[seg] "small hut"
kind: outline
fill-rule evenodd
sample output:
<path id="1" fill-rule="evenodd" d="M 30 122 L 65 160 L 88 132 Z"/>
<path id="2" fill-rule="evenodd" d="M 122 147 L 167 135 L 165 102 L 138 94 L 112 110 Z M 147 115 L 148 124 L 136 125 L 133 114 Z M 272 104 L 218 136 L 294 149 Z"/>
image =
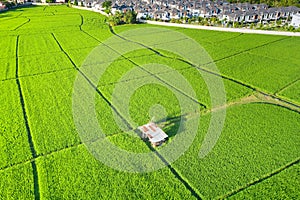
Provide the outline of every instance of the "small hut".
<path id="1" fill-rule="evenodd" d="M 155 147 L 162 145 L 168 138 L 168 135 L 160 128 L 154 123 L 152 122 L 149 123 L 144 125 L 137 128 L 142 132 L 142 136 L 140 136 L 144 139 L 146 139 L 148 138 L 154 148 Z"/>

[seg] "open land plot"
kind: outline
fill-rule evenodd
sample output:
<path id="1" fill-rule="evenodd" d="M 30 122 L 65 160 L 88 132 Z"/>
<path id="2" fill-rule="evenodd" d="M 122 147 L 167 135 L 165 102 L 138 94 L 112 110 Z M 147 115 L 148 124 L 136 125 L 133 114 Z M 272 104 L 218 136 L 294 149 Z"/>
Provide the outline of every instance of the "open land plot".
<path id="1" fill-rule="evenodd" d="M 56 153 L 38 160 L 38 165 L 40 169 L 41 179 L 41 190 L 43 199 L 56 198 L 63 198 L 67 199 L 78 198 L 105 199 L 132 198 L 137 199 L 142 198 L 146 198 L 150 199 L 154 198 L 164 199 L 170 197 L 170 192 L 172 193 L 172 197 L 176 199 L 194 199 L 189 190 L 184 187 L 181 182 L 177 180 L 171 172 L 166 168 L 152 173 L 129 173 L 117 171 L 106 166 L 99 162 L 88 152 L 84 146 L 80 146 L 77 148 L 68 149 L 64 151 Z"/>
<path id="2" fill-rule="evenodd" d="M 38 55 L 24 56 L 19 58 L 19 75 L 21 76 L 38 75 L 36 74 L 51 73 L 56 71 L 60 71 L 68 69 L 72 69 L 74 68 L 72 64 L 69 61 L 66 55 L 62 52 L 57 52 L 55 53 L 47 53 Z M 56 61 L 59 60 L 59 62 Z"/>
<path id="3" fill-rule="evenodd" d="M 21 35 L 19 39 L 19 56 L 26 56 L 30 58 L 30 57 L 35 55 L 39 55 L 43 56 L 43 54 L 55 53 L 61 51 L 59 47 L 53 37 L 49 32 L 48 34 L 30 35 Z"/>
<path id="4" fill-rule="evenodd" d="M 31 164 L 30 163 L 26 163 L 21 165 L 20 165 L 1 171 L 0 172 L 1 181 L 0 182 L 0 198 L 3 199 L 34 199 L 35 197 L 34 184 L 34 180 L 32 172 Z"/>
<path id="5" fill-rule="evenodd" d="M 297 164 L 292 167 L 291 167 L 272 177 L 263 182 L 261 182 L 257 184 L 246 189 L 238 194 L 231 197 L 230 199 L 250 198 L 254 196 L 256 198 L 263 198 L 267 196 L 267 197 L 272 198 L 278 198 L 279 196 L 283 198 L 290 199 L 294 199 L 298 198 L 299 194 L 298 185 L 300 184 L 299 180 L 300 168 L 299 164 Z"/>
<path id="6" fill-rule="evenodd" d="M 296 102 L 297 103 L 299 103 L 300 101 L 300 82 L 298 79 L 298 81 L 292 84 L 285 88 L 281 91 L 279 92 L 279 96 L 282 96 Z"/>
<path id="7" fill-rule="evenodd" d="M 1 51 L 0 58 L 14 58 L 15 56 L 16 42 L 16 38 L 18 37 L 9 35 L 7 36 L 1 36 L 0 47 L 1 45 Z"/>
<path id="8" fill-rule="evenodd" d="M 69 8 L 65 6 L 35 6 L 15 10 L 0 14 L 0 31 L 2 52 L 0 56 L 0 113 L 0 170 L 0 199 L 16 198 L 27 199 L 55 199 L 59 198 L 68 199 L 161 199 L 228 198 L 293 198 L 300 195 L 297 189 L 299 172 L 299 112 L 285 107 L 264 102 L 256 103 L 247 103 L 247 98 L 252 99 L 254 90 L 265 92 L 272 99 L 274 95 L 293 103 L 294 108 L 299 106 L 299 64 L 298 60 L 299 38 L 278 36 L 233 33 L 175 28 L 166 28 L 185 34 L 180 40 L 191 38 L 204 48 L 221 72 L 212 71 L 210 63 L 202 63 L 198 66 L 191 65 L 179 55 L 158 48 L 130 51 L 114 60 L 109 59 L 113 54 L 139 45 L 132 43 L 133 38 L 117 38 L 101 60 L 84 62 L 90 53 L 109 37 L 136 28 L 158 27 L 150 25 L 127 25 L 110 28 L 106 22 L 106 18 L 97 13 Z M 89 143 L 82 138 L 75 126 L 72 102 L 75 81 L 78 76 L 95 91 L 95 110 L 98 126 L 93 129 L 101 129 L 111 143 L 123 150 L 134 153 L 144 153 L 153 151 L 148 143 L 137 137 L 135 131 L 138 126 L 153 120 L 157 122 L 171 138 L 165 144 L 157 149 L 159 155 L 165 147 L 175 141 L 179 128 L 180 118 L 186 117 L 188 125 L 194 121 L 193 115 L 184 116 L 178 98 L 188 107 L 197 104 L 193 111 L 201 116 L 196 137 L 189 149 L 177 160 L 167 167 L 154 172 L 140 173 L 129 173 L 112 169 L 93 157 L 87 144 L 96 145 L 101 144 L 101 138 L 95 138 Z M 206 157 L 200 158 L 199 153 L 214 113 L 219 112 L 227 107 L 227 112 L 224 128 L 213 149 Z M 225 105 L 212 106 L 209 91 L 203 75 L 209 80 L 222 77 L 226 93 Z M 99 67 L 103 67 L 105 62 L 109 65 L 97 83 L 93 73 L 87 74 L 84 64 L 95 64 L 95 71 Z M 125 93 L 133 92 L 128 101 L 114 93 L 119 86 Z M 145 32 L 141 37 L 151 37 L 152 46 L 160 33 Z M 119 125 L 118 116 L 124 122 L 136 125 L 123 130 Z M 184 85 L 179 77 L 188 82 L 195 93 L 195 97 L 190 95 L 189 88 Z M 165 43 L 171 45 L 177 40 L 171 36 Z M 166 162 L 163 157 L 156 155 L 155 160 Z M 120 166 L 129 165 L 124 160 L 119 160 Z M 120 46 L 118 42 L 125 41 L 126 46 Z M 129 117 L 125 112 L 123 105 L 128 109 Z M 90 110 L 83 110 L 83 117 Z M 189 50 L 188 46 L 183 46 L 182 50 Z M 118 157 L 112 152 L 112 160 Z M 135 85 L 148 83 L 136 88 Z M 147 65 L 155 63 L 156 67 Z"/>
<path id="9" fill-rule="evenodd" d="M 31 128 L 33 141 L 36 145 L 37 154 L 43 154 L 78 143 L 80 142 L 74 126 L 72 118 L 72 92 L 73 80 L 76 74 L 74 69 L 71 70 L 42 75 L 21 78 L 20 82 L 21 82 L 24 92 L 25 105 L 27 106 L 29 122 Z"/>
<path id="10" fill-rule="evenodd" d="M 14 58 L 0 58 L 0 80 L 4 80 L 11 79 L 15 78 L 16 72 L 16 59 Z"/>
<path id="11" fill-rule="evenodd" d="M 225 60 L 216 63 L 221 73 L 227 76 L 246 84 L 265 91 L 272 93 L 274 93 L 278 90 L 299 77 L 300 69 L 300 64 L 296 64 L 292 62 L 289 62 L 278 60 L 275 58 L 269 58 L 260 56 L 256 56 L 252 54 L 247 53 L 243 53 L 243 54 L 229 58 Z M 209 69 L 209 65 L 204 67 Z"/>
<path id="12" fill-rule="evenodd" d="M 0 119 L 0 149 L 1 147 L 0 156 L 0 169 L 23 161 L 31 158 L 30 149 L 28 142 L 26 129 L 25 124 L 23 117 L 22 109 L 17 85 L 14 80 L 0 82 L 0 89 L 1 93 L 0 98 L 0 108 L 1 112 Z"/>
<path id="13" fill-rule="evenodd" d="M 208 198 L 214 198 L 219 197 L 245 186 L 249 183 L 267 175 L 291 162 L 299 159 L 299 120 L 298 113 L 290 111 L 284 108 L 273 105 L 263 104 L 249 104 L 227 108 L 227 115 L 224 129 L 216 145 L 206 158 L 199 158 L 199 150 L 208 127 L 209 115 L 202 117 L 201 129 L 189 151 L 172 165 L 187 179 L 199 192 Z M 297 187 L 292 184 L 292 188 Z"/>

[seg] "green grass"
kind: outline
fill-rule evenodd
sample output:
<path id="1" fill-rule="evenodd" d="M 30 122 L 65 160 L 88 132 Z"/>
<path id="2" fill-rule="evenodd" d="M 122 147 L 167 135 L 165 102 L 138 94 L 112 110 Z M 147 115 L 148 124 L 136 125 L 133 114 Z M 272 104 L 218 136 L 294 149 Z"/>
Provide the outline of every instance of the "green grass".
<path id="1" fill-rule="evenodd" d="M 216 63 L 221 73 L 227 76 L 252 86 L 268 92 L 273 93 L 299 77 L 299 69 L 300 65 L 291 63 L 285 61 L 277 60 L 276 58 L 260 57 L 252 54 L 245 53 L 232 57 L 222 61 Z M 209 66 L 206 67 L 209 68 Z"/>
<path id="2" fill-rule="evenodd" d="M 32 172 L 31 165 L 30 163 L 26 163 L 26 164 L 15 166 L 6 170 L 0 172 L 1 181 L 0 182 L 0 198 L 3 199 L 34 199 L 33 177 Z"/>
<path id="3" fill-rule="evenodd" d="M 0 98 L 0 108 L 1 112 L 0 119 L 0 168 L 2 168 L 31 158 L 30 148 L 29 147 L 25 125 L 18 91 L 16 81 L 9 81 L 1 82 L 0 80 L 0 89 L 1 93 Z"/>
<path id="4" fill-rule="evenodd" d="M 251 198 L 262 198 L 266 197 L 275 199 L 279 197 L 281 198 L 288 199 L 296 199 L 298 198 L 300 194 L 299 189 L 300 179 L 299 181 L 300 168 L 299 164 L 294 165 L 296 166 L 291 167 L 272 177 L 260 183 L 250 187 L 234 196 L 230 199 Z"/>
<path id="5" fill-rule="evenodd" d="M 24 76 L 40 74 L 49 72 L 58 71 L 69 69 L 73 69 L 73 65 L 69 62 L 69 60 L 63 52 L 59 52 L 55 53 L 49 54 L 44 54 L 28 56 L 24 56 L 19 58 L 19 74 L 20 76 Z M 56 61 L 59 60 L 59 62 Z"/>
<path id="6" fill-rule="evenodd" d="M 76 75 L 75 70 L 69 70 L 43 75 L 30 77 L 21 79 L 21 83 L 24 89 L 24 98 L 28 113 L 29 122 L 33 140 L 36 145 L 36 150 L 38 154 L 42 154 L 57 150 L 74 144 L 79 143 L 79 138 L 74 126 L 72 114 L 72 91 L 73 81 Z"/>
<path id="7" fill-rule="evenodd" d="M 299 128 L 300 123 L 299 118 L 299 114 L 277 106 L 265 104 L 248 104 L 228 108 L 226 118 L 225 126 L 219 139 L 212 152 L 203 159 L 199 158 L 199 149 L 208 128 L 209 115 L 203 116 L 199 132 L 193 144 L 190 148 L 188 152 L 174 163 L 173 166 L 180 171 L 183 176 L 202 194 L 208 198 L 214 198 L 225 194 L 241 187 L 252 181 L 257 179 L 298 158 L 299 158 L 300 147 Z"/>
<path id="8" fill-rule="evenodd" d="M 104 41 L 113 35 L 109 30 L 105 17 L 97 13 L 70 8 L 66 6 L 34 6 L 0 13 L 0 35 L 1 39 L 0 72 L 0 199 L 34 199 L 38 183 L 40 199 L 195 199 L 190 190 L 194 190 L 199 196 L 209 199 L 231 194 L 231 198 L 297 198 L 299 194 L 298 189 L 299 163 L 289 167 L 275 175 L 271 173 L 300 158 L 299 113 L 280 106 L 262 103 L 239 104 L 242 99 L 253 94 L 252 90 L 241 84 L 246 84 L 299 105 L 299 61 L 298 57 L 300 37 L 292 37 L 231 33 L 211 31 L 174 28 L 169 29 L 186 34 L 178 38 L 171 34 L 165 41 L 157 44 L 157 37 L 161 37 L 162 32 L 149 32 L 129 38 L 134 41 L 137 36 L 150 42 L 164 57 L 146 49 L 125 52 L 124 57 L 111 58 L 117 54 L 112 50 L 102 48 L 100 60 L 93 56 L 93 50 Z M 115 118 L 110 104 L 135 128 L 152 120 L 159 121 L 167 117 L 167 123 L 161 125 L 170 138 L 167 143 L 157 149 L 164 157 L 164 147 L 175 141 L 178 135 L 180 115 L 187 120 L 183 132 L 191 136 L 190 127 L 196 121 L 193 117 L 196 111 L 202 115 L 195 140 L 185 153 L 170 166 L 153 172 L 141 173 L 131 173 L 119 171 L 105 165 L 95 158 L 91 152 L 102 154 L 101 150 L 89 148 L 103 144 L 99 137 L 89 132 L 80 136 L 74 122 L 73 107 L 74 82 L 77 76 L 81 77 L 75 69 L 70 59 L 91 81 L 103 97 L 95 93 L 95 111 L 98 127 L 87 127 L 93 131 L 101 128 L 108 141 L 123 150 L 134 153 L 151 153 L 149 145 L 136 136 L 135 130 L 122 129 Z M 224 128 L 214 148 L 205 158 L 199 158 L 200 148 L 211 121 L 213 105 L 208 86 L 203 77 L 210 81 L 212 88 L 217 89 L 216 76 L 206 72 L 199 73 L 197 69 L 180 60 L 184 56 L 161 49 L 165 46 L 181 44 L 179 51 L 195 56 L 188 45 L 184 45 L 188 36 L 200 44 L 215 63 L 221 74 L 239 82 L 223 79 L 228 107 Z M 109 47 L 120 52 L 139 46 L 116 37 Z M 153 163 L 162 161 L 156 156 L 154 161 L 143 166 L 136 166 L 126 162 L 126 157 L 117 161 L 118 167 L 128 167 L 132 170 L 142 167 L 153 167 Z M 116 34 L 137 28 L 160 27 L 140 24 L 113 27 Z M 36 175 L 29 160 L 33 158 L 28 141 L 28 133 L 32 136 L 33 143 L 37 154 L 34 159 L 37 167 Z M 18 75 L 24 101 L 22 106 L 16 78 L 16 41 L 19 35 L 18 52 Z M 198 67 L 213 71 L 208 58 L 196 57 Z M 108 66 L 98 82 L 96 76 L 105 62 Z M 30 132 L 27 133 L 22 107 L 26 112 Z M 89 116 L 90 109 L 84 108 L 79 116 Z M 88 147 L 84 136 L 90 136 L 94 139 Z M 79 123 L 90 123 L 91 118 L 82 118 Z M 110 161 L 119 158 L 112 151 Z M 133 93 L 126 101 L 125 96 L 129 91 Z M 195 102 L 192 98 L 191 89 L 195 91 Z M 161 64 L 152 68 L 149 63 Z M 81 95 L 84 100 L 86 90 L 83 90 Z M 192 88 L 186 87 L 185 82 L 189 83 Z M 248 185 L 258 180 L 262 180 L 250 186 Z M 139 69 L 132 62 L 139 64 Z M 84 62 L 87 57 L 92 59 Z M 245 188 L 236 194 L 240 188 Z M 141 34 L 137 31 L 132 33 Z"/>
<path id="9" fill-rule="evenodd" d="M 297 103 L 300 103 L 300 82 L 298 79 L 298 81 L 291 85 L 279 92 L 279 95 L 285 98 L 287 98 Z"/>
<path id="10" fill-rule="evenodd" d="M 0 58 L 2 59 L 3 58 L 11 58 L 15 57 L 16 36 L 12 36 L 11 35 L 7 36 L 1 36 L 0 46 L 2 47 L 1 50 Z"/>
<path id="11" fill-rule="evenodd" d="M 59 47 L 53 38 L 54 37 L 50 34 L 41 34 L 37 35 L 21 35 L 19 39 L 19 56 L 29 57 L 36 55 L 40 55 L 54 53 L 61 51 Z"/>
<path id="12" fill-rule="evenodd" d="M 57 39 L 61 45 L 63 49 L 68 50 L 91 47 L 96 47 L 99 43 L 98 41 L 92 38 L 86 34 L 80 31 L 73 31 L 71 32 L 62 32 L 56 33 L 54 34 Z"/>
<path id="13" fill-rule="evenodd" d="M 161 57 L 148 50 L 137 50 L 124 55 L 142 68 L 155 75 L 153 76 L 139 68 L 133 76 L 122 77 L 127 73 L 134 69 L 136 66 L 130 62 L 121 58 L 117 59 L 116 61 L 109 65 L 105 72 L 101 77 L 99 84 L 101 86 L 110 85 L 103 88 L 103 91 L 109 99 L 117 82 L 122 81 L 120 84 L 126 84 L 134 86 L 134 81 L 139 81 L 135 79 L 142 79 L 145 77 L 151 77 L 155 80 L 162 80 L 173 86 L 183 92 L 187 90 L 189 91 L 184 83 L 188 82 L 195 92 L 199 102 L 211 108 L 210 95 L 207 86 L 204 77 L 208 80 L 213 81 L 209 84 L 214 85 L 215 77 L 209 73 L 200 71 L 183 62 L 176 59 L 175 55 L 170 55 L 165 52 L 163 54 L 171 57 L 169 58 Z M 231 102 L 251 94 L 251 90 L 237 84 L 235 84 L 227 80 L 222 79 L 226 92 L 226 97 L 228 102 Z M 157 63 L 164 65 L 169 67 L 150 66 L 146 64 Z"/>
<path id="14" fill-rule="evenodd" d="M 298 64 L 299 66 L 299 56 L 297 53 L 298 48 L 299 50 L 300 41 L 298 37 L 288 37 L 290 38 L 285 38 L 284 40 L 273 43 L 260 48 L 251 50 L 250 53 L 252 53 L 256 55 L 257 56 L 265 56 L 270 58 L 284 61 L 288 60 L 290 64 L 290 62 L 294 64 Z"/>
<path id="15" fill-rule="evenodd" d="M 151 173 L 127 173 L 114 170 L 100 163 L 88 152 L 83 145 L 77 148 L 68 149 L 64 151 L 56 153 L 38 160 L 38 166 L 40 169 L 41 178 L 40 182 L 41 196 L 42 199 L 55 199 L 59 198 L 70 199 L 76 198 L 91 199 L 141 199 L 139 198 L 151 199 L 154 197 L 160 199 L 164 199 L 169 198 L 171 193 L 172 199 L 193 199 L 190 193 L 170 172 L 167 168 Z"/>
<path id="16" fill-rule="evenodd" d="M 23 24 L 28 21 L 28 19 L 23 17 L 17 17 L 19 18 L 14 18 L 7 20 L 4 21 L 4 19 L 1 23 L 0 31 L 5 30 L 11 30 L 11 31 L 16 29 Z"/>
<path id="17" fill-rule="evenodd" d="M 16 69 L 15 65 L 16 62 L 15 58 L 0 58 L 0 80 L 11 79 L 11 78 L 15 78 Z"/>

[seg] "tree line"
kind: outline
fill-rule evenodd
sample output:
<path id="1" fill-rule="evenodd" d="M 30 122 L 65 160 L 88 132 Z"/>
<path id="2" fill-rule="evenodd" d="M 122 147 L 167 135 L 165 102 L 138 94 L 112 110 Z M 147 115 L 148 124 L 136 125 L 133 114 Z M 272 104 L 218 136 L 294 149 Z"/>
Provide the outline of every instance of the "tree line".
<path id="1" fill-rule="evenodd" d="M 243 3 L 247 2 L 253 4 L 260 4 L 264 3 L 268 5 L 269 6 L 273 7 L 277 7 L 284 6 L 284 7 L 291 6 L 296 6 L 300 7 L 300 1 L 298 0 L 228 0 L 228 2 L 233 3 Z"/>
<path id="2" fill-rule="evenodd" d="M 137 14 L 132 10 L 127 10 L 122 13 L 118 11 L 113 15 L 112 16 L 111 9 L 112 2 L 109 0 L 107 0 L 102 3 L 102 7 L 106 10 L 103 11 L 105 12 L 109 15 L 108 20 L 110 24 L 110 25 L 114 26 L 122 24 L 131 24 L 136 23 L 136 18 Z"/>

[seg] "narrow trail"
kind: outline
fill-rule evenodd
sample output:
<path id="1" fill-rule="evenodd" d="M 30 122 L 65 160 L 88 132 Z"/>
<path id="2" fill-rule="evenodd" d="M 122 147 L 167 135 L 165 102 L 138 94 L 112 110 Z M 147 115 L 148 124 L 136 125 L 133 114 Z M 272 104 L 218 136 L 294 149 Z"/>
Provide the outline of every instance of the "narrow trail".
<path id="1" fill-rule="evenodd" d="M 21 83 L 19 79 L 19 61 L 18 57 L 19 41 L 19 36 L 18 34 L 16 41 L 16 81 L 18 88 L 20 100 L 20 103 L 22 108 L 23 116 L 25 124 L 28 140 L 29 145 L 32 157 L 36 159 L 37 155 L 32 137 L 31 129 L 30 129 L 27 112 L 26 113 L 26 108 L 24 99 L 24 95 L 22 90 Z M 38 172 L 37 167 L 35 161 L 32 161 L 31 163 L 32 167 L 34 184 L 34 190 L 35 198 L 36 200 L 40 199 L 39 187 L 38 178 Z"/>

